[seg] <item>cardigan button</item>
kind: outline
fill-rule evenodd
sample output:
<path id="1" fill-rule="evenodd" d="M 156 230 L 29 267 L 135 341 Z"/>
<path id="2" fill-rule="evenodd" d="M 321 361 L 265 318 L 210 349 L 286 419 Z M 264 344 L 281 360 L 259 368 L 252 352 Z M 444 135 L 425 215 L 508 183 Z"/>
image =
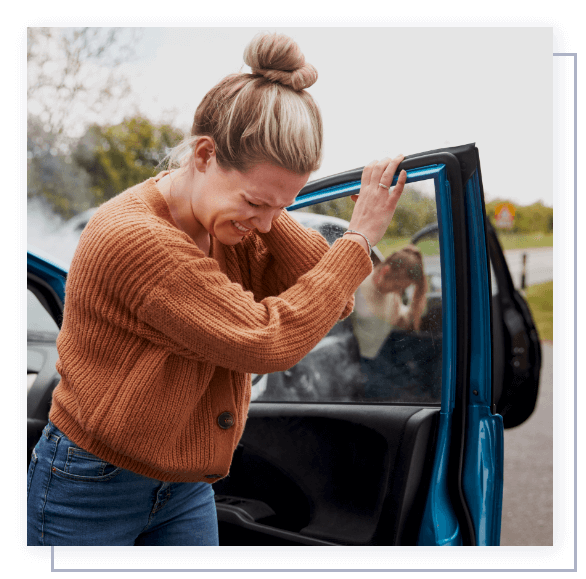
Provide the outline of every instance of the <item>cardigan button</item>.
<path id="1" fill-rule="evenodd" d="M 229 412 L 224 412 L 218 416 L 218 425 L 223 429 L 228 429 L 234 425 L 234 416 Z"/>

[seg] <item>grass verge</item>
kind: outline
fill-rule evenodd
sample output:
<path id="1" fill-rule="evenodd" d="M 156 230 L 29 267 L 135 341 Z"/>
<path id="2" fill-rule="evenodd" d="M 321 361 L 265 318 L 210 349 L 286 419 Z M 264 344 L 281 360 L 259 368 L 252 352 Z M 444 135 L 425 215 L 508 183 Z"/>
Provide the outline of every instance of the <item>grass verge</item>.
<path id="1" fill-rule="evenodd" d="M 402 238 L 384 238 L 377 244 L 377 248 L 380 250 L 384 257 L 388 257 L 393 251 L 400 249 L 404 247 L 410 243 L 410 237 L 406 237 Z"/>
<path id="2" fill-rule="evenodd" d="M 537 233 L 515 234 L 499 232 L 497 233 L 499 241 L 503 250 L 518 249 L 526 249 L 544 247 L 553 247 L 553 233 Z M 400 238 L 383 238 L 377 245 L 384 257 L 388 257 L 392 252 L 400 249 L 410 243 L 410 237 L 402 237 Z M 439 248 L 436 242 L 428 239 L 421 242 L 418 245 L 423 255 L 439 255 Z"/>
<path id="3" fill-rule="evenodd" d="M 503 250 L 516 249 L 525 249 L 539 247 L 553 247 L 553 233 L 545 233 L 539 232 L 535 233 L 515 234 L 498 232 L 497 235 Z"/>
<path id="4" fill-rule="evenodd" d="M 527 287 L 524 291 L 528 303 L 535 322 L 540 339 L 549 340 L 553 341 L 553 280 L 542 284 L 538 284 Z"/>

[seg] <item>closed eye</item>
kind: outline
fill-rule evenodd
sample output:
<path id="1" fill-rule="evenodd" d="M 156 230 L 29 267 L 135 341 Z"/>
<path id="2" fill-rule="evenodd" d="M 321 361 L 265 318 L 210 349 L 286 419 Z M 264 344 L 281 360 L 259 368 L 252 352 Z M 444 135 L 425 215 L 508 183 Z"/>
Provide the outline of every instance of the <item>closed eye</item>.
<path id="1" fill-rule="evenodd" d="M 255 204 L 249 201 L 247 201 L 249 205 L 256 208 L 260 206 L 260 205 Z"/>

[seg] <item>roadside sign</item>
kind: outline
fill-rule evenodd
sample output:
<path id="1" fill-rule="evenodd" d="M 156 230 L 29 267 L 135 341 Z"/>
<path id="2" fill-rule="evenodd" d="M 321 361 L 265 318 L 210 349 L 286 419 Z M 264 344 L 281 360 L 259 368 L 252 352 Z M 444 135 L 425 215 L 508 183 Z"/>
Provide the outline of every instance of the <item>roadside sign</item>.
<path id="1" fill-rule="evenodd" d="M 495 221 L 496 227 L 503 229 L 510 229 L 513 227 L 515 211 L 515 207 L 510 203 L 504 202 L 497 205 L 495 209 Z"/>

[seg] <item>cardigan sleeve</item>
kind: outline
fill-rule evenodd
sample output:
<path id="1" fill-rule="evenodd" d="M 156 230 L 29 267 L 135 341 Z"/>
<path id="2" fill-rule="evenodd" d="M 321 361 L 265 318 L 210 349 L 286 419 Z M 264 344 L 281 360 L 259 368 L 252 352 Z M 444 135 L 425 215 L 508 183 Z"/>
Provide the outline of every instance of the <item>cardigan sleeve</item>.
<path id="1" fill-rule="evenodd" d="M 212 259 L 201 259 L 182 262 L 159 284 L 150 291 L 137 309 L 137 318 L 145 325 L 141 333 L 147 337 L 150 331 L 162 334 L 177 346 L 191 352 L 198 358 L 213 364 L 236 371 L 260 374 L 285 370 L 296 364 L 323 338 L 339 318 L 359 285 L 371 271 L 372 263 L 360 245 L 350 239 L 341 239 L 325 252 L 316 265 L 298 278 L 297 282 L 277 296 L 266 297 L 259 302 L 254 299 L 253 293 L 232 282 L 219 269 L 217 262 Z"/>
<path id="2" fill-rule="evenodd" d="M 255 233 L 246 238 L 243 245 L 247 252 L 250 265 L 251 284 L 256 297 L 262 299 L 269 296 L 278 295 L 296 283 L 298 278 L 312 269 L 329 249 L 328 243 L 322 235 L 314 230 L 303 226 L 285 210 L 272 226 L 269 233 Z M 341 314 L 342 320 L 352 312 L 355 303 L 353 294 Z"/>

